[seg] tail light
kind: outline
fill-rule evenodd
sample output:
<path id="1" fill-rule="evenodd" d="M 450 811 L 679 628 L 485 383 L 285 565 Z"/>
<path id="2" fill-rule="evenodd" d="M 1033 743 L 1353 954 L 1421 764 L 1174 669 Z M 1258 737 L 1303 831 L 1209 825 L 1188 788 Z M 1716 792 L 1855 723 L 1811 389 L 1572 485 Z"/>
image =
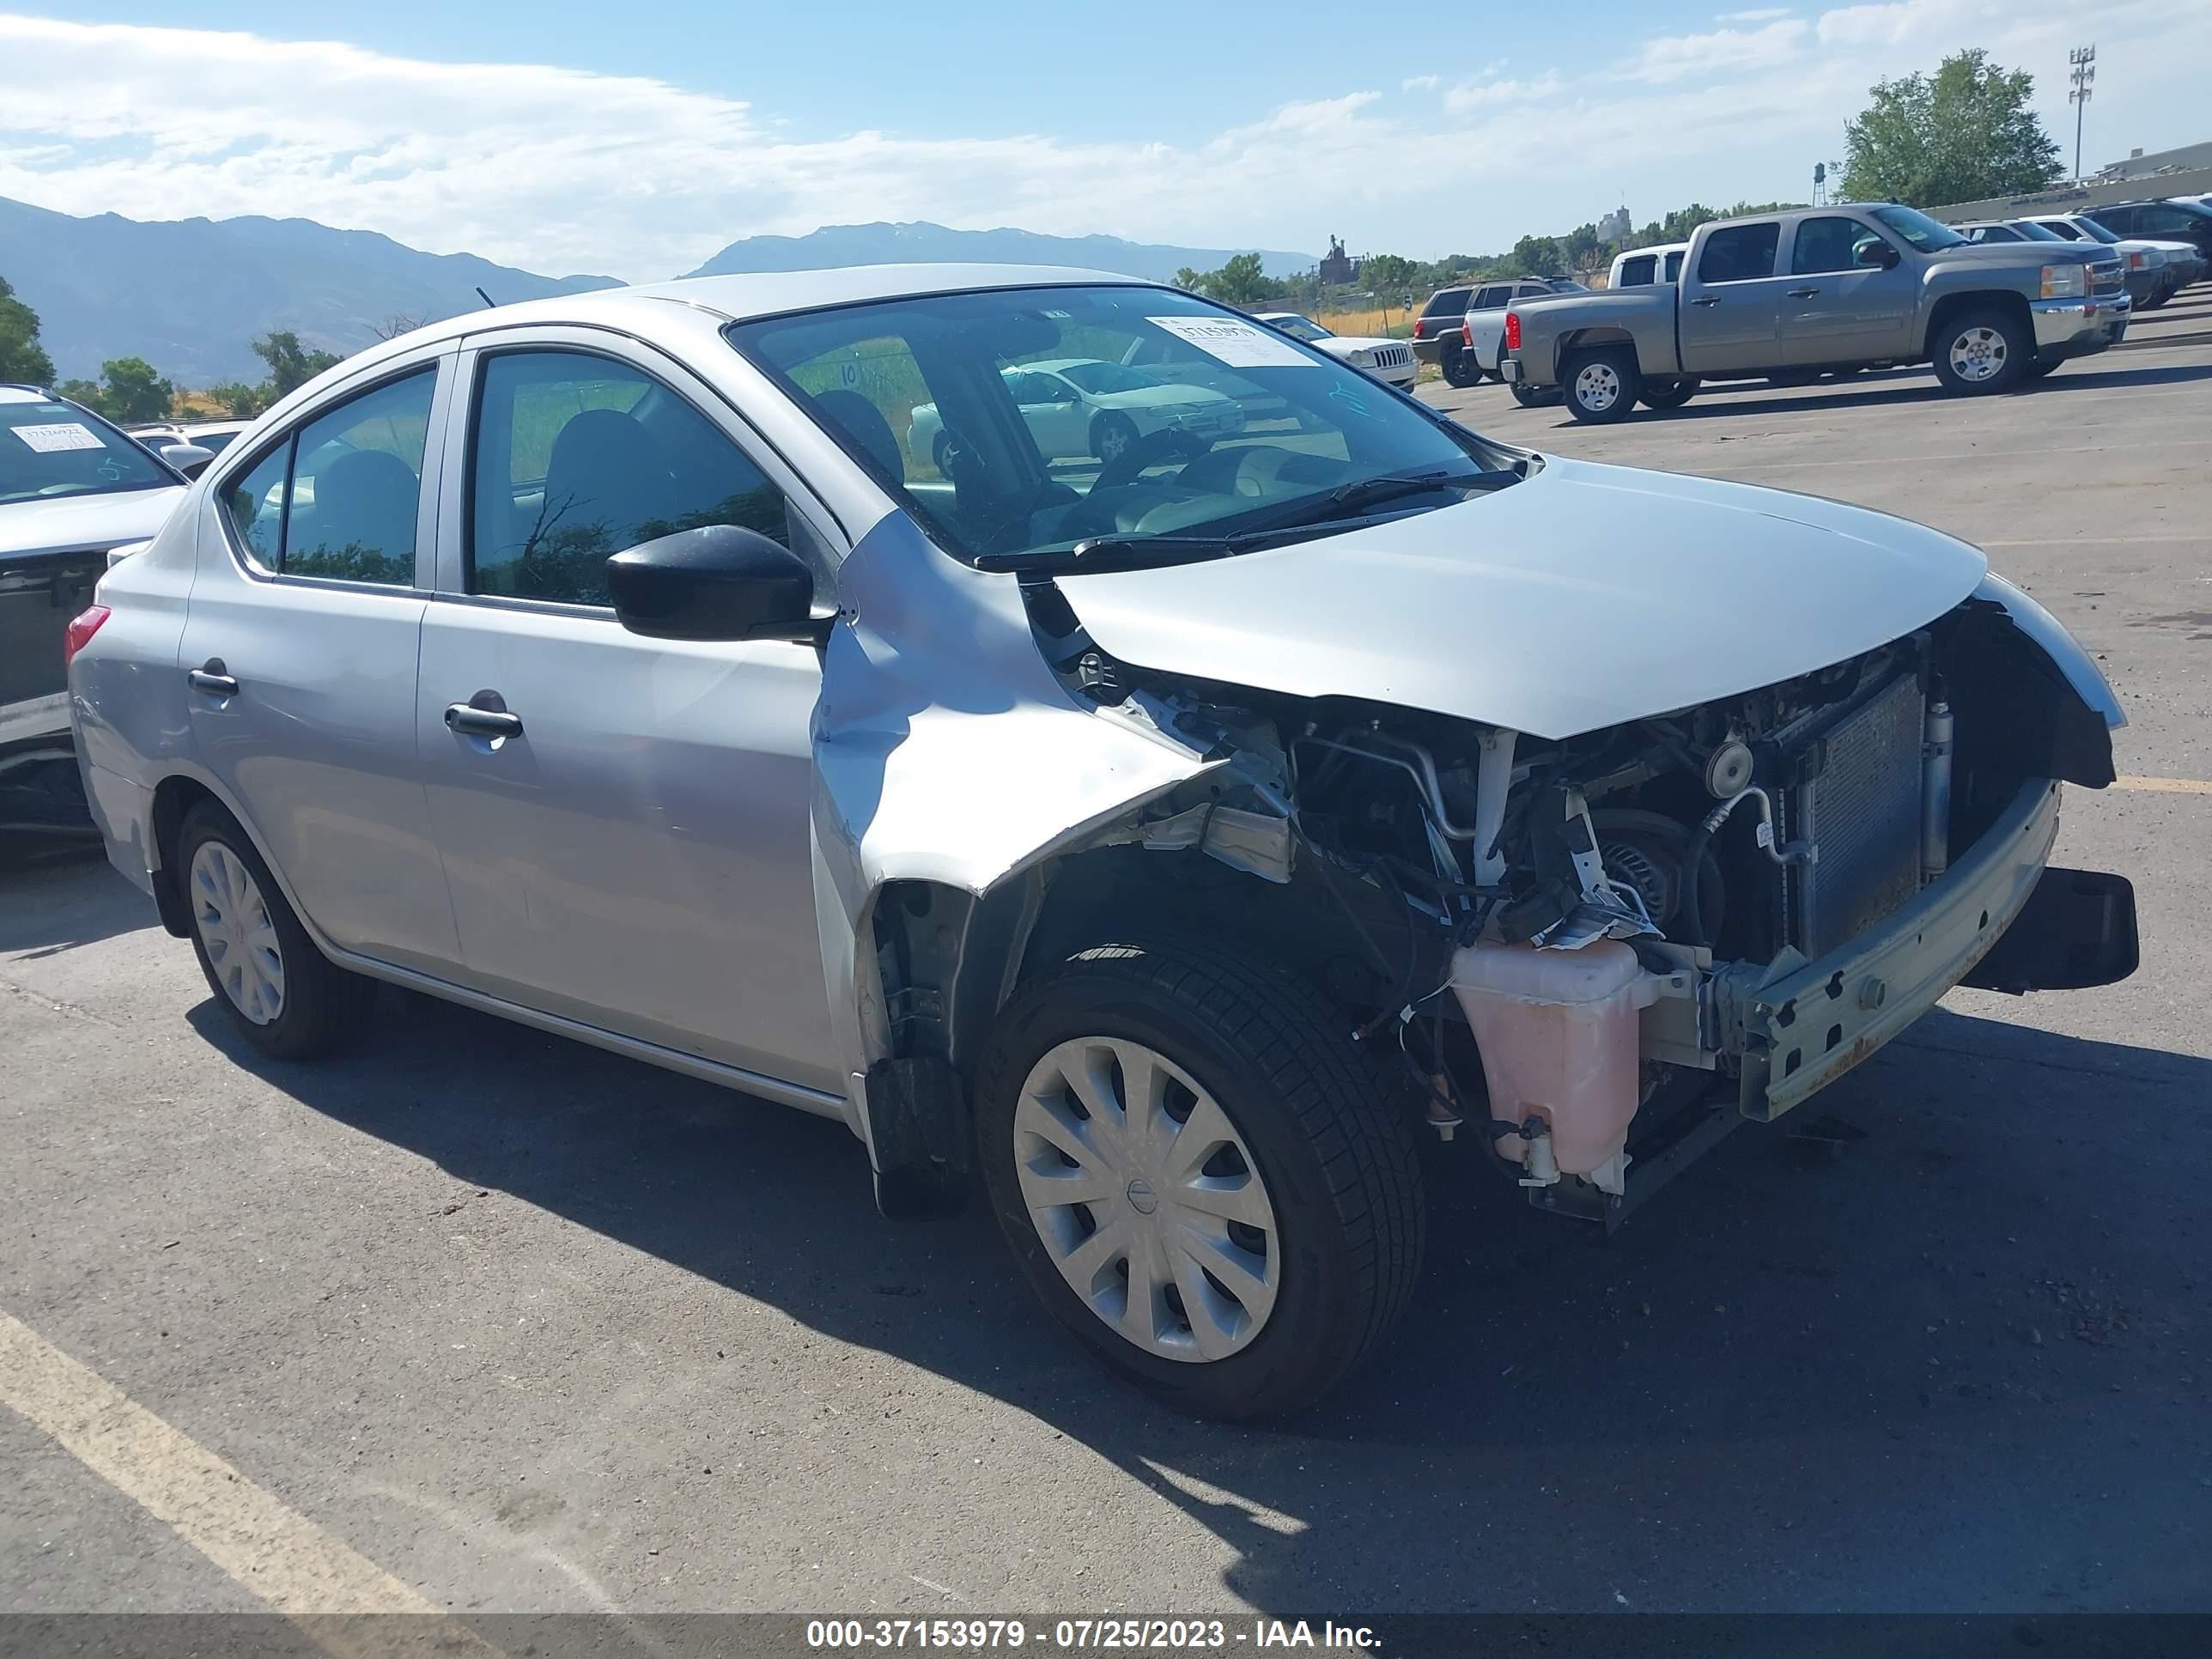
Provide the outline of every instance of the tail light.
<path id="1" fill-rule="evenodd" d="M 1461 331 L 1464 345 L 1471 348 L 1473 344 L 1471 323 L 1463 320 Z"/>
<path id="2" fill-rule="evenodd" d="M 65 625 L 63 641 L 63 665 L 65 670 L 74 659 L 90 641 L 112 614 L 110 608 L 93 604 Z"/>
<path id="3" fill-rule="evenodd" d="M 1516 312 L 1509 311 L 1504 320 L 1504 345 L 1505 349 L 1518 351 L 1522 343 L 1522 330 L 1521 319 Z"/>
<path id="4" fill-rule="evenodd" d="M 1417 319 L 1413 326 L 1413 337 L 1416 339 L 1425 338 L 1427 324 L 1427 319 Z"/>

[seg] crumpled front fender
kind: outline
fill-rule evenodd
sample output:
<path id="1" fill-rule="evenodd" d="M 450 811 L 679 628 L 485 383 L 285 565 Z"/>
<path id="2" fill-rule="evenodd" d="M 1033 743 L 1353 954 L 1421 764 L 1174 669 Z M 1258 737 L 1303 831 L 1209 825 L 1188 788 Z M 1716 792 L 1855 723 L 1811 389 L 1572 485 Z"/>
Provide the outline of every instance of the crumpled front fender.
<path id="1" fill-rule="evenodd" d="M 891 512 L 861 538 L 839 573 L 841 617 L 825 647 L 822 690 L 813 719 L 814 793 L 811 809 L 816 902 L 827 985 L 855 1127 L 866 1123 L 859 1078 L 887 1051 L 888 1029 L 872 967 L 872 911 L 884 883 L 927 880 L 981 896 L 1041 859 L 1210 766 L 1201 753 L 1129 714 L 1080 702 L 1061 684 L 1041 655 L 1015 576 L 978 572 L 936 550 L 904 512 Z"/>

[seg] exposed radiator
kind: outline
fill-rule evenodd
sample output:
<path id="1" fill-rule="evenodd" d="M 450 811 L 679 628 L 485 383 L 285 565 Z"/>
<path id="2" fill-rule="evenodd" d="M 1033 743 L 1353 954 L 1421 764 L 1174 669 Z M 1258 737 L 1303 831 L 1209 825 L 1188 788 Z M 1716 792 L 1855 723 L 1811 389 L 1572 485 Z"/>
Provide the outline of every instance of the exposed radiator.
<path id="1" fill-rule="evenodd" d="M 1917 674 L 1902 673 L 1855 708 L 1821 737 L 1818 774 L 1798 789 L 1790 814 L 1791 835 L 1810 840 L 1819 848 L 1817 860 L 1791 872 L 1796 901 L 1795 943 L 1815 960 L 1893 912 L 1917 892 L 1919 884 L 1924 699 Z"/>

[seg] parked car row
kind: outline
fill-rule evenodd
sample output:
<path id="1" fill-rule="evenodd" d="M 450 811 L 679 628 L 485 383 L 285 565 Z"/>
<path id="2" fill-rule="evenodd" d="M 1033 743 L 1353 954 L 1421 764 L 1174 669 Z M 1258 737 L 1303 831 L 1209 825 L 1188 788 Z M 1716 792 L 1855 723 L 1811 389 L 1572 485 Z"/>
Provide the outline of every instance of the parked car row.
<path id="1" fill-rule="evenodd" d="M 1640 278 L 1605 292 L 1517 301 L 1504 319 L 1501 376 L 1522 402 L 1561 400 L 1577 420 L 1606 422 L 1626 418 L 1636 407 L 1673 409 L 1711 382 L 1802 383 L 1824 374 L 1926 362 L 1947 392 L 1979 396 L 2033 384 L 2069 360 L 2104 351 L 2124 338 L 2141 295 L 2164 304 L 2184 274 L 2202 274 L 2191 243 L 2136 246 L 2111 228 L 2106 209 L 2066 235 L 2040 222 L 1984 222 L 1962 231 L 1898 204 L 1849 204 L 1717 220 L 1699 227 L 1681 249 L 1650 250 L 1652 266 L 1625 265 L 1621 274 Z M 2181 222 L 2196 210 L 2174 207 Z"/>
<path id="2" fill-rule="evenodd" d="M 1413 349 L 1419 362 L 1437 365 L 1448 386 L 1464 388 L 1496 376 L 1499 340 L 1507 308 L 1516 302 L 1561 294 L 1587 292 L 1586 285 L 1565 276 L 1523 276 L 1440 289 L 1430 298 L 1413 325 Z"/>

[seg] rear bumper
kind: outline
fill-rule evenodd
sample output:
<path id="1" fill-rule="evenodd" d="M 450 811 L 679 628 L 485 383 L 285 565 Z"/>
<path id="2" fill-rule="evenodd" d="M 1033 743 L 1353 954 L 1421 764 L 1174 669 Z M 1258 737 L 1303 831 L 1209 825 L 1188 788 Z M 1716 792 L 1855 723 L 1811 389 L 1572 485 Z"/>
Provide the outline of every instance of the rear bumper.
<path id="1" fill-rule="evenodd" d="M 2058 824 L 2060 784 L 2040 779 L 2028 781 L 1995 823 L 1941 878 L 1888 917 L 1840 949 L 1754 988 L 1742 1001 L 1742 1112 L 1762 1121 L 1779 1116 L 1846 1073 L 1913 1024 L 1993 951 L 2038 890 Z M 2125 900 L 2130 957 L 2113 978 L 2132 969 L 2133 910 L 2131 894 Z"/>
<path id="2" fill-rule="evenodd" d="M 1449 337 L 1456 349 L 1460 343 L 1455 326 L 1448 336 L 1436 336 L 1413 339 L 1410 343 L 1417 363 L 1436 365 L 1440 362 L 1445 338 Z"/>
<path id="3" fill-rule="evenodd" d="M 1523 366 L 1516 357 L 1508 354 L 1501 356 L 1498 367 L 1498 373 L 1501 380 L 1508 385 L 1522 383 L 1524 373 Z"/>
<path id="4" fill-rule="evenodd" d="M 110 863 L 143 892 L 154 893 L 151 814 L 153 791 L 86 759 L 80 750 L 78 765 L 92 818 L 100 831 Z"/>
<path id="5" fill-rule="evenodd" d="M 2088 355 L 2106 349 L 2123 338 L 2132 314 L 2133 302 L 2125 295 L 2083 300 L 2041 300 L 2030 302 L 2039 356 L 2062 358 Z"/>

